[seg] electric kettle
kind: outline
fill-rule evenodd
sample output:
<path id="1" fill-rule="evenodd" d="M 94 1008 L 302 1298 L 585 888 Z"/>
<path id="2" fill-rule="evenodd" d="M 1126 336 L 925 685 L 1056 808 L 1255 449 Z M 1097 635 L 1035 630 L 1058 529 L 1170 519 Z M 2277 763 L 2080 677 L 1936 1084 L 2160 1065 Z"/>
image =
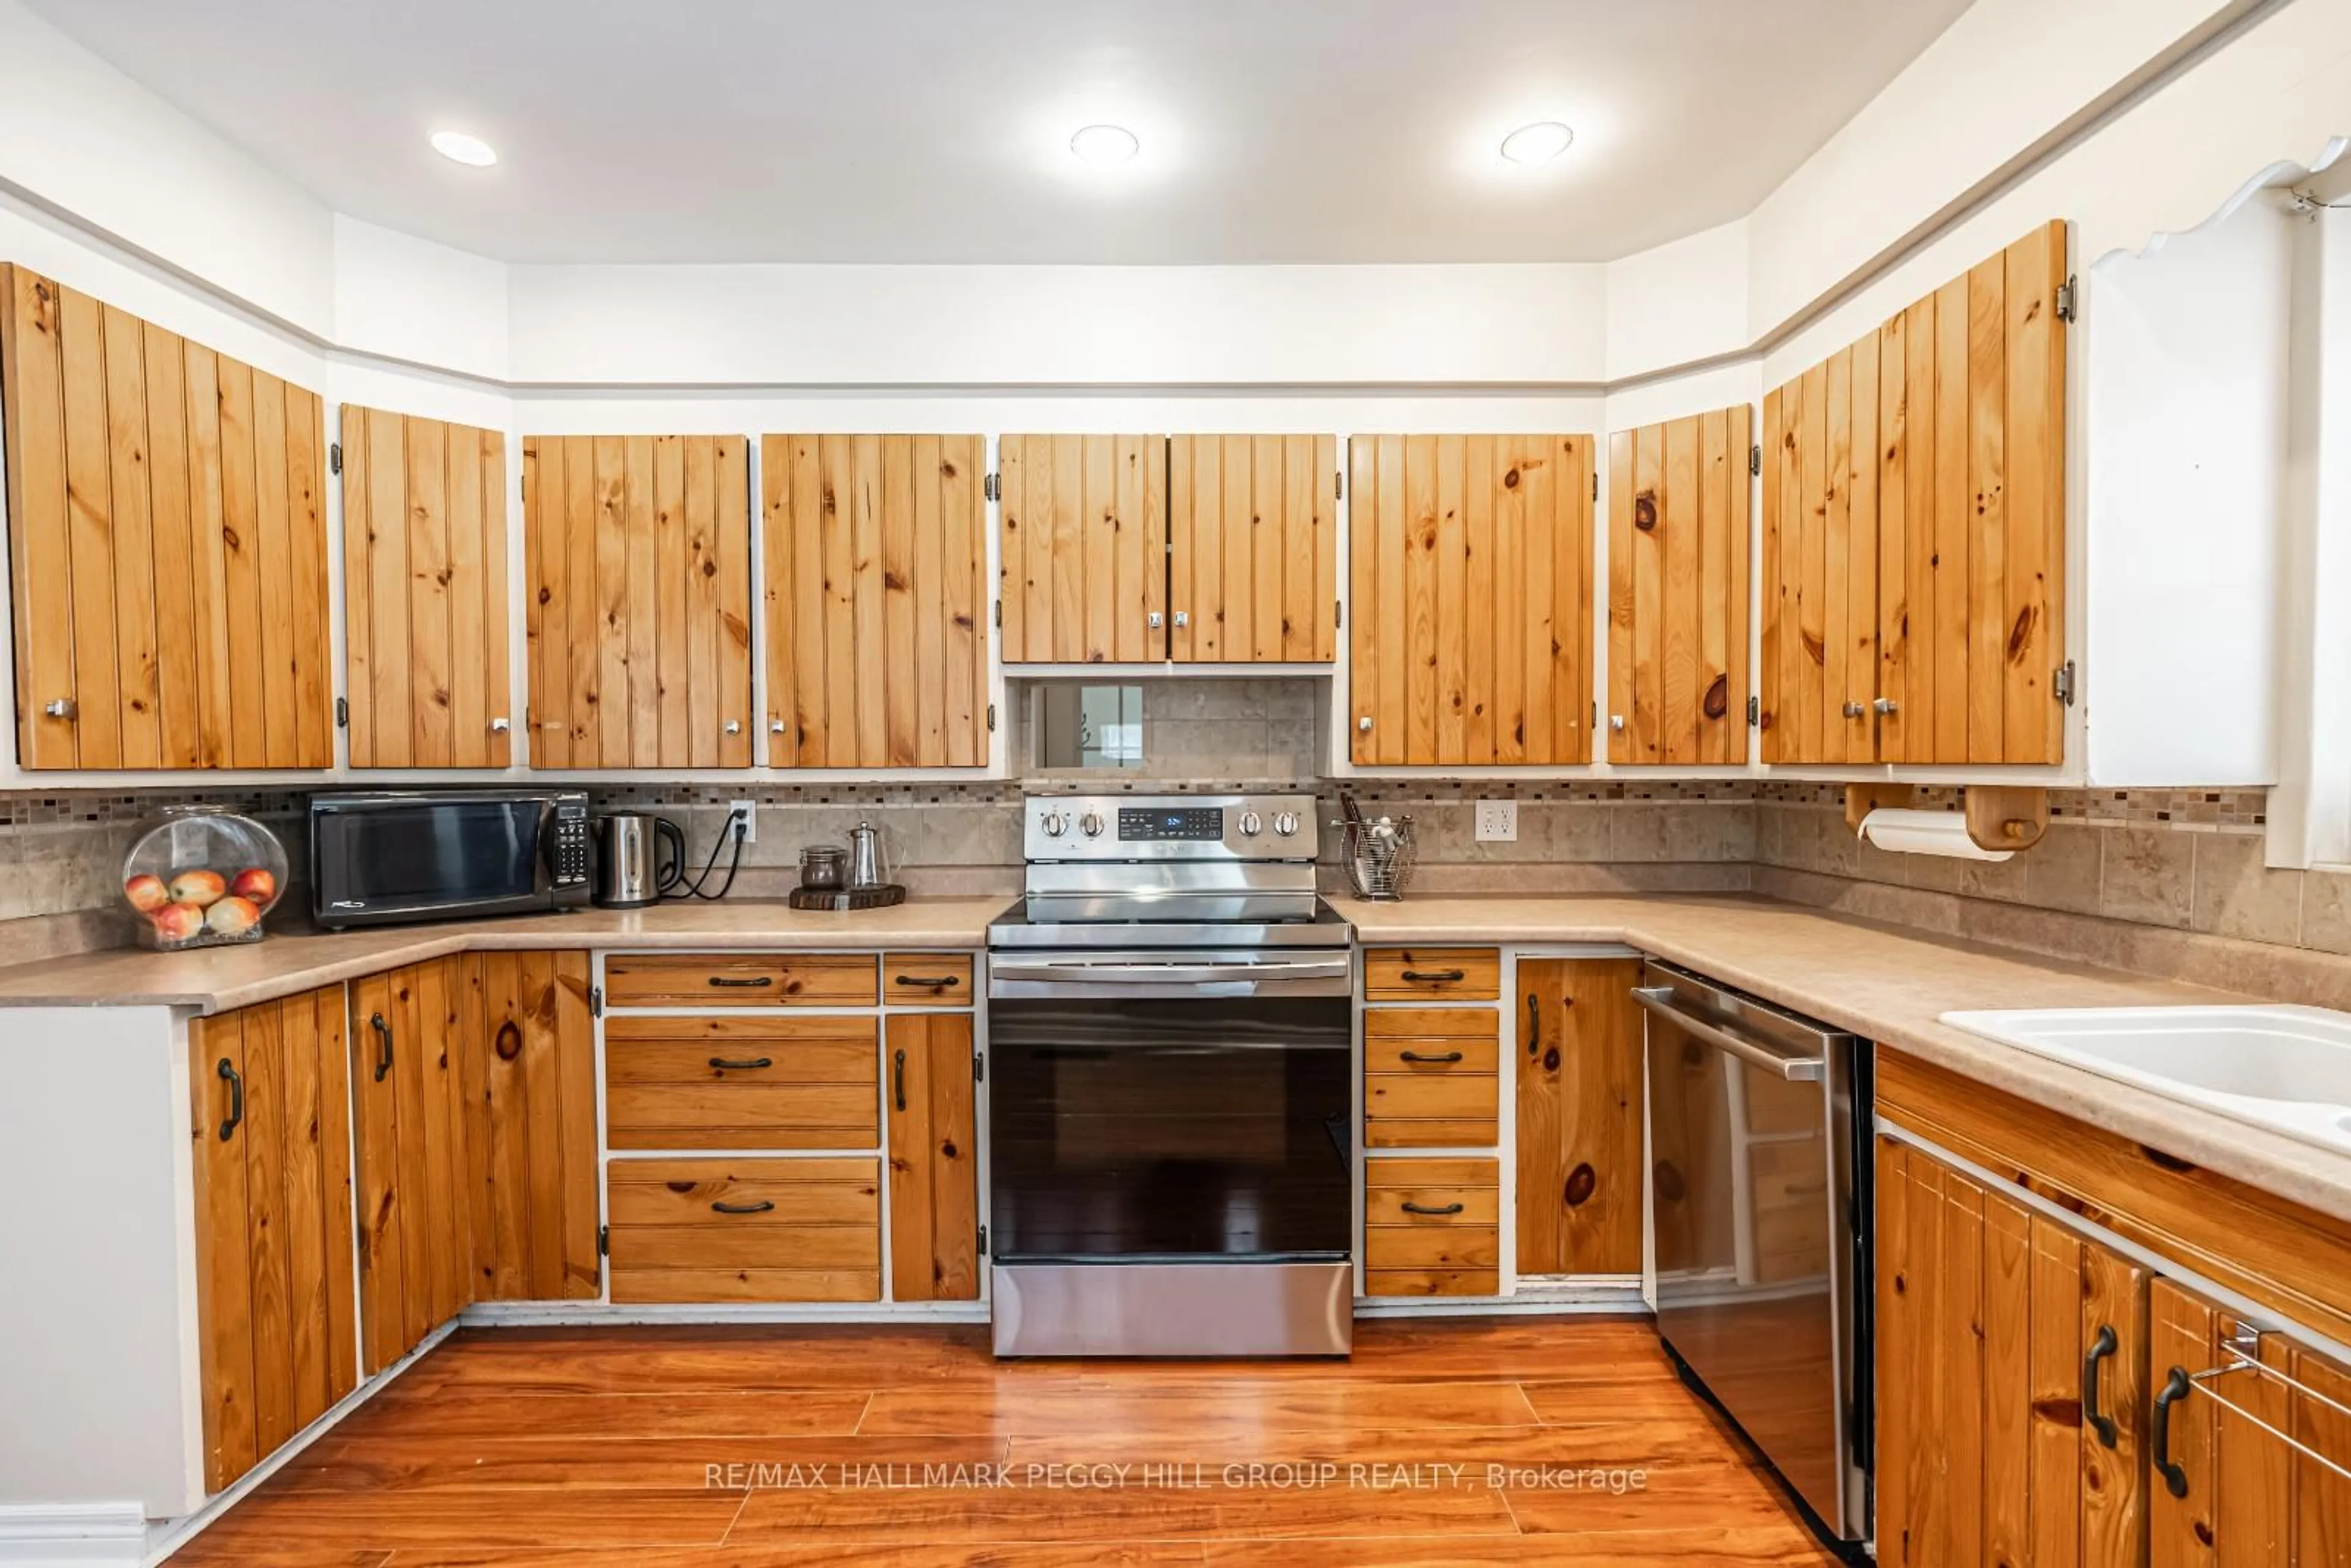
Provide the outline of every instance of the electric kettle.
<path id="1" fill-rule="evenodd" d="M 595 839 L 598 853 L 593 901 L 599 906 L 619 910 L 652 906 L 685 877 L 686 850 L 684 833 L 673 821 L 646 813 L 614 812 L 594 819 Z M 667 850 L 667 864 L 662 864 L 664 849 Z"/>

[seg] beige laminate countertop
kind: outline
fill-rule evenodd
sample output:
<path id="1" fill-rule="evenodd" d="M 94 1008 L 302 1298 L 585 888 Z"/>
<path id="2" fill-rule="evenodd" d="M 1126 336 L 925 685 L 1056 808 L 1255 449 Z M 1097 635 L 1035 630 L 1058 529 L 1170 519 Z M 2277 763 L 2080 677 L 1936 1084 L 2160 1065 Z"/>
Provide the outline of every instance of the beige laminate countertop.
<path id="1" fill-rule="evenodd" d="M 987 925 L 1009 906 L 1009 897 L 918 897 L 885 909 L 850 913 L 797 911 L 779 902 L 737 901 L 659 906 L 639 911 L 596 910 L 329 933 L 301 932 L 275 935 L 257 944 L 169 953 L 120 949 L 0 968 L 0 1007 L 185 1006 L 214 1013 L 462 951 L 575 948 L 759 948 L 786 951 L 978 948 L 985 945 Z"/>
<path id="2" fill-rule="evenodd" d="M 1651 896 L 1427 897 L 1378 904 L 1343 897 L 1332 901 L 1364 944 L 1620 943 L 1672 963 L 2344 1220 L 2351 1220 L 2351 1158 L 1941 1024 L 1943 1011 L 1970 1009 L 2245 1003 L 2258 998 L 1826 915 L 1815 910 L 1753 897 Z"/>

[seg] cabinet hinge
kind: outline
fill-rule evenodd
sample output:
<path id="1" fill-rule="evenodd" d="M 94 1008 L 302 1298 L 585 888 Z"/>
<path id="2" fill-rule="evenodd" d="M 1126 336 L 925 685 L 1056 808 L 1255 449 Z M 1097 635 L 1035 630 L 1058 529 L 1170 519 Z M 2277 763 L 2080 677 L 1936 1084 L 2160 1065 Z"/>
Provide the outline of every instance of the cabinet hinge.
<path id="1" fill-rule="evenodd" d="M 998 728 L 998 715 L 997 705 L 992 703 L 987 706 L 986 713 L 986 722 L 987 730 L 992 733 Z"/>
<path id="2" fill-rule="evenodd" d="M 985 1051 L 975 1051 L 973 1058 L 973 1067 L 975 1082 L 985 1082 Z"/>
<path id="3" fill-rule="evenodd" d="M 1593 476 L 1592 484 L 1592 500 L 1596 503 L 1599 498 L 1599 483 L 1596 469 Z"/>
<path id="4" fill-rule="evenodd" d="M 1591 704 L 1591 716 L 1590 722 L 1595 732 L 1599 724 L 1599 708 L 1596 699 Z"/>
<path id="5" fill-rule="evenodd" d="M 1750 476 L 1760 476 L 1761 470 L 1761 455 L 1760 444 L 1750 445 Z"/>
<path id="6" fill-rule="evenodd" d="M 589 995 L 592 1018 L 601 1018 L 604 1016 L 604 992 L 601 987 L 590 988 Z"/>
<path id="7" fill-rule="evenodd" d="M 1334 601 L 1334 616 L 1333 622 L 1334 630 L 1341 628 L 1343 622 L 1343 601 Z"/>
<path id="8" fill-rule="evenodd" d="M 997 501 L 1000 499 L 999 489 L 999 476 L 995 473 L 989 473 L 984 478 L 984 498 L 988 501 Z"/>
<path id="9" fill-rule="evenodd" d="M 1343 471 L 1334 471 L 1334 499 L 1344 499 Z"/>
<path id="10" fill-rule="evenodd" d="M 2074 661 L 2067 660 L 2053 671 L 2052 692 L 2056 700 L 2068 706 L 2074 706 L 2076 695 L 2076 668 Z"/>
<path id="11" fill-rule="evenodd" d="M 339 475 L 342 472 L 343 463 L 341 447 L 340 442 L 329 444 L 329 465 L 331 474 Z"/>
<path id="12" fill-rule="evenodd" d="M 336 725 L 340 728 L 349 728 L 349 706 L 347 697 L 338 696 L 335 702 Z"/>
<path id="13" fill-rule="evenodd" d="M 1003 601 L 999 598 L 994 601 L 993 612 L 993 621 L 995 629 L 1001 631 L 1003 623 L 1002 609 L 1003 605 Z"/>
<path id="14" fill-rule="evenodd" d="M 2064 283 L 2059 286 L 2055 293 L 2054 312 L 2059 321 L 2073 322 L 2077 319 L 2078 288 L 2076 277 L 2070 274 Z"/>
<path id="15" fill-rule="evenodd" d="M 600 1225 L 598 1231 L 597 1245 L 600 1257 L 609 1256 L 609 1226 Z"/>
<path id="16" fill-rule="evenodd" d="M 977 1250 L 979 1255 L 984 1257 L 989 1255 L 988 1228 L 985 1223 L 977 1227 Z"/>
<path id="17" fill-rule="evenodd" d="M 1750 695 L 1747 704 L 1747 721 L 1750 727 L 1760 727 L 1760 695 Z"/>

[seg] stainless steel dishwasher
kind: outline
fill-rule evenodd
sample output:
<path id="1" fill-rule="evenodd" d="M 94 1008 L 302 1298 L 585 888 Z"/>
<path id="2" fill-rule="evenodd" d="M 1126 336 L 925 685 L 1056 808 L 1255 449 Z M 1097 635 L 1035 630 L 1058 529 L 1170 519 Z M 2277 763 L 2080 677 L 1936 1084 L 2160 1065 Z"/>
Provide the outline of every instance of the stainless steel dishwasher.
<path id="1" fill-rule="evenodd" d="M 1851 1542 L 1867 1540 L 1871 1524 L 1871 1062 L 1869 1043 L 1663 962 L 1649 960 L 1634 998 L 1646 1011 L 1650 1207 L 1656 1320 L 1662 1337 L 1682 1365 L 1735 1420 L 1833 1535 Z"/>

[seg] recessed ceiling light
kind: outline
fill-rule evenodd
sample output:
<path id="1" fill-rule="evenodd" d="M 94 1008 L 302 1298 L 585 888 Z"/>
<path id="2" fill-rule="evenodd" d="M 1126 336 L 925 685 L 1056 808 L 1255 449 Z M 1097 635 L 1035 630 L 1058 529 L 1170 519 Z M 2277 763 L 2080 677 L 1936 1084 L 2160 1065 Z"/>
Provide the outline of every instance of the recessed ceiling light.
<path id="1" fill-rule="evenodd" d="M 1139 151 L 1139 141 L 1133 132 L 1122 127 L 1109 124 L 1092 124 L 1081 128 L 1071 136 L 1070 146 L 1073 154 L 1085 162 L 1106 166 L 1123 163 L 1134 158 Z"/>
<path id="2" fill-rule="evenodd" d="M 444 131 L 432 134 L 431 143 L 434 150 L 453 161 L 473 167 L 487 167 L 497 162 L 497 153 L 489 144 L 478 138 L 464 132 Z"/>
<path id="3" fill-rule="evenodd" d="M 1547 121 L 1531 124 L 1515 130 L 1504 138 L 1500 145 L 1501 157 L 1509 161 L 1524 165 L 1535 165 L 1547 162 L 1567 149 L 1573 140 L 1573 131 L 1562 122 Z"/>

